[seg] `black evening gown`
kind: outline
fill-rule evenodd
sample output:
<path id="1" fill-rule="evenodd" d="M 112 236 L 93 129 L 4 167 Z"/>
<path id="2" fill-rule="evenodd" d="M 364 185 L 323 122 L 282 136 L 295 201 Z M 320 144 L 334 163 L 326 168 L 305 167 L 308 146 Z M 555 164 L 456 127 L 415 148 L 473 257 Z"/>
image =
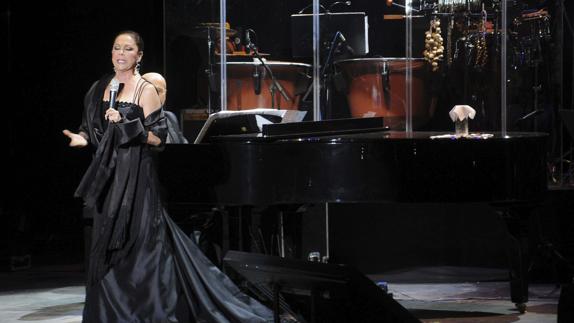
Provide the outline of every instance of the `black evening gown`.
<path id="1" fill-rule="evenodd" d="M 166 131 L 165 118 L 161 109 L 144 118 L 142 108 L 136 104 L 120 102 L 119 109 L 126 120 L 120 123 L 103 125 L 102 119 L 103 105 L 96 86 L 91 95 L 99 99 L 98 103 L 88 97 L 84 123 L 101 134 L 97 141 L 97 151 L 76 192 L 94 212 L 94 223 L 83 321 L 88 322 L 266 322 L 273 320 L 273 314 L 269 309 L 245 294 L 203 254 L 196 244 L 171 220 L 162 205 L 159 194 L 159 184 L 154 167 L 154 148 L 145 143 L 147 131 L 151 131 L 165 141 Z"/>

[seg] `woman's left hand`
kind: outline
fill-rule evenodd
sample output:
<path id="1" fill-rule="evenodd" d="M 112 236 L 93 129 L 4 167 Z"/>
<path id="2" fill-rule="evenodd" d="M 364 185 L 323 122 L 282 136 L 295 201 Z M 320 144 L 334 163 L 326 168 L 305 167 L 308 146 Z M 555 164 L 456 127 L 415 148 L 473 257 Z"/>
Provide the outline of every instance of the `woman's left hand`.
<path id="1" fill-rule="evenodd" d="M 105 113 L 105 119 L 108 120 L 113 123 L 117 123 L 121 121 L 122 117 L 118 110 L 112 109 L 114 108 L 109 108 Z"/>

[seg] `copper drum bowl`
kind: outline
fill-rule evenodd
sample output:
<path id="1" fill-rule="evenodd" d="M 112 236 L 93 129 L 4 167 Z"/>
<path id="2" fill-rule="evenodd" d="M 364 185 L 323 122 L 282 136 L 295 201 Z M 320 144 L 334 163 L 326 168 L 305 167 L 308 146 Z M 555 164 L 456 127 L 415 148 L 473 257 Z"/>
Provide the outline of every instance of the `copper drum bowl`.
<path id="1" fill-rule="evenodd" d="M 373 117 L 377 116 L 385 118 L 385 124 L 394 129 L 405 129 L 406 92 L 405 81 L 407 60 L 403 58 L 360 58 L 335 61 L 335 65 L 338 71 L 341 71 L 347 82 L 347 97 L 352 117 Z M 426 87 L 425 75 L 427 74 L 426 62 L 422 59 L 412 59 L 412 73 L 413 77 L 412 86 L 412 119 L 414 128 L 420 127 L 430 120 L 430 102 Z"/>
<path id="2" fill-rule="evenodd" d="M 305 92 L 306 88 L 310 83 L 310 78 L 309 73 L 312 65 L 293 62 L 269 61 L 264 62 L 269 66 L 275 78 L 283 88 L 289 97 L 289 101 L 285 100 L 277 88 L 274 92 L 275 103 L 272 107 L 272 97 L 270 89 L 272 84 L 271 79 L 266 70 L 259 61 L 251 61 L 247 62 L 227 62 L 227 106 L 228 110 L 242 110 L 258 108 L 277 108 L 291 110 L 298 110 L 301 94 Z M 259 84 L 259 90 L 257 93 L 257 84 Z"/>

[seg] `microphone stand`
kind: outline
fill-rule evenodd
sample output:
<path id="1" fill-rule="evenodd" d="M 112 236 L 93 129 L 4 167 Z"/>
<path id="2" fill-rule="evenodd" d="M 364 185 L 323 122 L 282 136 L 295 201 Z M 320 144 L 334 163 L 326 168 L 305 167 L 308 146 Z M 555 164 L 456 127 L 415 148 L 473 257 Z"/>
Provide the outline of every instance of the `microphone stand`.
<path id="1" fill-rule="evenodd" d="M 271 83 L 270 88 L 272 104 L 271 108 L 275 108 L 275 90 L 278 90 L 282 97 L 287 101 L 291 101 L 291 99 L 285 91 L 284 89 L 274 76 L 272 71 L 268 65 L 264 61 L 258 52 L 257 47 L 252 43 L 248 43 L 247 47 L 252 50 L 254 55 L 260 62 L 269 75 L 271 79 Z M 280 108 L 278 103 L 277 109 Z"/>
<path id="2" fill-rule="evenodd" d="M 326 71 L 329 66 L 332 59 L 332 57 L 337 47 L 339 47 L 340 43 L 339 42 L 339 38 L 342 33 L 339 31 L 337 31 L 334 36 L 332 41 L 331 42 L 328 54 L 325 60 L 321 73 L 321 75 L 325 76 Z"/>
<path id="3" fill-rule="evenodd" d="M 325 103 L 325 113 L 327 118 L 330 118 L 332 114 L 331 107 L 332 102 L 331 97 L 331 80 L 332 82 L 331 71 L 328 69 L 331 67 L 334 53 L 339 47 L 342 43 L 344 38 L 341 38 L 342 34 L 340 31 L 337 31 L 334 36 L 330 44 L 327 56 L 324 63 L 320 74 L 321 78 L 320 82 L 321 86 L 321 98 L 323 98 Z"/>
<path id="4" fill-rule="evenodd" d="M 323 82 L 327 75 L 326 74 L 327 69 L 330 64 L 330 62 L 334 53 L 336 49 L 340 44 L 338 43 L 341 32 L 337 31 L 334 36 L 330 44 L 330 45 L 327 56 L 323 65 L 320 73 L 321 79 L 321 83 L 325 83 Z M 312 88 L 311 84 L 307 89 L 304 95 L 302 100 L 306 100 L 306 99 L 311 92 Z"/>

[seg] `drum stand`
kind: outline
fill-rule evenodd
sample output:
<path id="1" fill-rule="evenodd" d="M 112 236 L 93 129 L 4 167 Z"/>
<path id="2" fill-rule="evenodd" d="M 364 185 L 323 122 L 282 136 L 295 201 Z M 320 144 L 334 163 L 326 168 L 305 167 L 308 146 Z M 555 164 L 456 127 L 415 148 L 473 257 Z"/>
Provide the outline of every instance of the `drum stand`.
<path id="1" fill-rule="evenodd" d="M 519 42 L 520 53 L 523 54 L 528 50 L 529 55 L 523 55 L 526 57 L 527 61 L 522 64 L 532 68 L 532 79 L 531 90 L 533 91 L 532 104 L 532 109 L 514 122 L 522 131 L 529 131 L 526 127 L 525 122 L 532 120 L 533 131 L 538 131 L 538 126 L 536 117 L 545 111 L 539 109 L 539 97 L 542 90 L 542 86 L 539 79 L 540 65 L 543 61 L 541 45 L 539 40 L 533 40 L 535 44 L 527 45 Z M 531 47 L 537 47 L 534 49 Z"/>
<path id="2" fill-rule="evenodd" d="M 537 52 L 536 56 L 533 60 L 533 84 L 532 88 L 533 92 L 533 111 L 530 113 L 535 113 L 537 114 L 543 112 L 539 108 L 539 96 L 542 89 L 542 85 L 539 81 L 539 73 L 540 65 L 542 61 L 542 50 L 539 38 L 535 41 L 537 46 L 536 52 Z M 538 126 L 537 119 L 534 119 L 534 131 L 538 131 Z"/>

